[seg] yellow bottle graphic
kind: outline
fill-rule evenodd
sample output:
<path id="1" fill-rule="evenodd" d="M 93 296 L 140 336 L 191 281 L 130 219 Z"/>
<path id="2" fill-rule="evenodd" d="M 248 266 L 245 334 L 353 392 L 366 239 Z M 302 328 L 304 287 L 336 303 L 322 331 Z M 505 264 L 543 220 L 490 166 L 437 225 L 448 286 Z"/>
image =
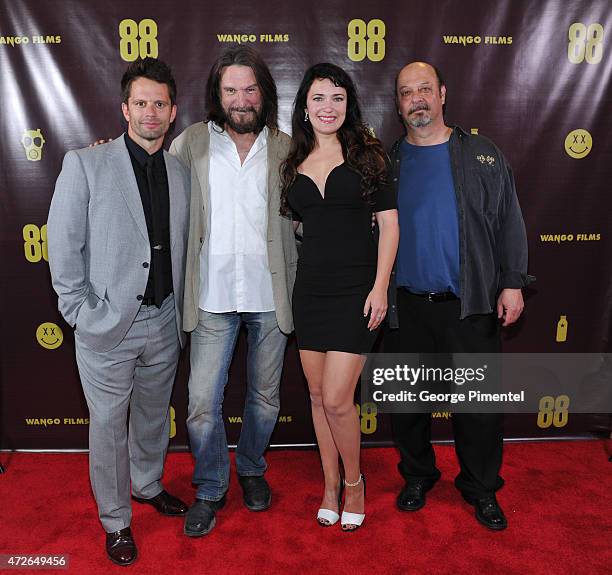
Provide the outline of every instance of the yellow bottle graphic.
<path id="1" fill-rule="evenodd" d="M 561 315 L 557 325 L 556 338 L 556 342 L 565 342 L 567 339 L 567 334 L 568 324 L 566 315 Z"/>

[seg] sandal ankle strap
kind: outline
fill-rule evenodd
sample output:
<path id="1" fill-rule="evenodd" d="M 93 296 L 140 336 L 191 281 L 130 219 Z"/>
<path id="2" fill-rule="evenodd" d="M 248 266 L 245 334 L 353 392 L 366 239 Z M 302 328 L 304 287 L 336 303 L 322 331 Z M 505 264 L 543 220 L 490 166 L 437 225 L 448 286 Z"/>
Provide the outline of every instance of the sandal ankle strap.
<path id="1" fill-rule="evenodd" d="M 360 472 L 359 478 L 356 482 L 352 483 L 348 482 L 345 477 L 344 481 L 344 485 L 348 487 L 354 487 L 358 486 L 361 483 L 363 476 Z"/>

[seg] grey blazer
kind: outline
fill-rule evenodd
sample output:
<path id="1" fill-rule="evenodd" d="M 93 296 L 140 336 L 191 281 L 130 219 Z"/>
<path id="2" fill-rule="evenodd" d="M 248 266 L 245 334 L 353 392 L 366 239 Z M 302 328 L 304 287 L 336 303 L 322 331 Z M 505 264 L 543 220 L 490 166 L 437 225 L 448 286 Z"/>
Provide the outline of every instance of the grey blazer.
<path id="1" fill-rule="evenodd" d="M 170 153 L 177 155 L 185 165 L 191 169 L 191 196 L 189 238 L 187 254 L 184 307 L 184 331 L 191 332 L 197 327 L 199 313 L 198 309 L 200 285 L 200 253 L 202 246 L 208 242 L 210 234 L 209 181 L 209 145 L 210 137 L 207 123 L 199 122 L 185 129 L 183 133 L 174 140 L 170 148 Z M 290 141 L 288 134 L 270 131 L 267 140 L 268 180 L 268 221 L 267 228 L 268 250 L 268 262 L 271 274 L 276 316 L 280 330 L 287 334 L 293 331 L 293 321 L 291 307 L 291 299 L 295 278 L 298 257 L 292 221 L 280 215 L 280 165 L 288 153 Z"/>
<path id="2" fill-rule="evenodd" d="M 142 203 L 133 169 L 123 135 L 110 143 L 68 152 L 64 158 L 62 170 L 57 180 L 48 218 L 48 253 L 53 286 L 59 297 L 57 306 L 68 324 L 75 327 L 79 337 L 86 346 L 97 352 L 110 351 L 122 341 L 138 312 L 142 302 L 136 297 L 144 294 L 149 272 L 150 246 Z M 169 187 L 171 255 L 178 337 L 184 346 L 185 336 L 182 330 L 181 305 L 184 289 L 184 274 L 189 212 L 189 173 L 176 158 L 164 152 Z"/>

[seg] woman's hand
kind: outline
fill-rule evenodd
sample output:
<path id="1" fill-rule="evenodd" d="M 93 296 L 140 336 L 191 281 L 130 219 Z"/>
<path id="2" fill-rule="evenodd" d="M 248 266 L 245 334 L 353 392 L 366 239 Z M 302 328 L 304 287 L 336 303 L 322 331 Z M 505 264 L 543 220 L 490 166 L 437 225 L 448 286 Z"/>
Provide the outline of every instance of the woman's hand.
<path id="1" fill-rule="evenodd" d="M 375 285 L 368 295 L 366 299 L 363 312 L 365 318 L 370 312 L 370 317 L 367 328 L 372 331 L 379 327 L 385 317 L 387 310 L 387 290 L 379 287 Z"/>
<path id="2" fill-rule="evenodd" d="M 368 328 L 371 332 L 380 326 L 387 312 L 387 292 L 390 276 L 397 250 L 399 239 L 399 231 L 397 210 L 391 209 L 375 213 L 380 232 L 378 247 L 378 253 L 376 279 L 373 287 L 366 300 L 364 307 L 364 318 L 370 311 L 370 318 L 368 324 Z"/>

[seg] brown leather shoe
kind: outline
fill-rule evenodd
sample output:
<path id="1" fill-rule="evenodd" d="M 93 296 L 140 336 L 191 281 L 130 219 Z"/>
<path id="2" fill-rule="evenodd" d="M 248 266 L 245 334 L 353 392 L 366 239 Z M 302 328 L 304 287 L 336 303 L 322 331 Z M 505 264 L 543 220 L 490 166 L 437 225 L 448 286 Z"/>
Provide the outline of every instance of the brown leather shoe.
<path id="1" fill-rule="evenodd" d="M 145 503 L 151 505 L 160 513 L 167 516 L 182 516 L 187 513 L 188 507 L 185 503 L 176 497 L 171 495 L 164 490 L 162 490 L 158 495 L 152 498 L 140 498 L 132 495 L 133 500 L 140 503 Z"/>
<path id="2" fill-rule="evenodd" d="M 106 551 L 108 556 L 113 563 L 122 566 L 126 566 L 131 564 L 137 559 L 137 549 L 131 531 L 130 526 L 116 532 L 106 533 Z"/>

